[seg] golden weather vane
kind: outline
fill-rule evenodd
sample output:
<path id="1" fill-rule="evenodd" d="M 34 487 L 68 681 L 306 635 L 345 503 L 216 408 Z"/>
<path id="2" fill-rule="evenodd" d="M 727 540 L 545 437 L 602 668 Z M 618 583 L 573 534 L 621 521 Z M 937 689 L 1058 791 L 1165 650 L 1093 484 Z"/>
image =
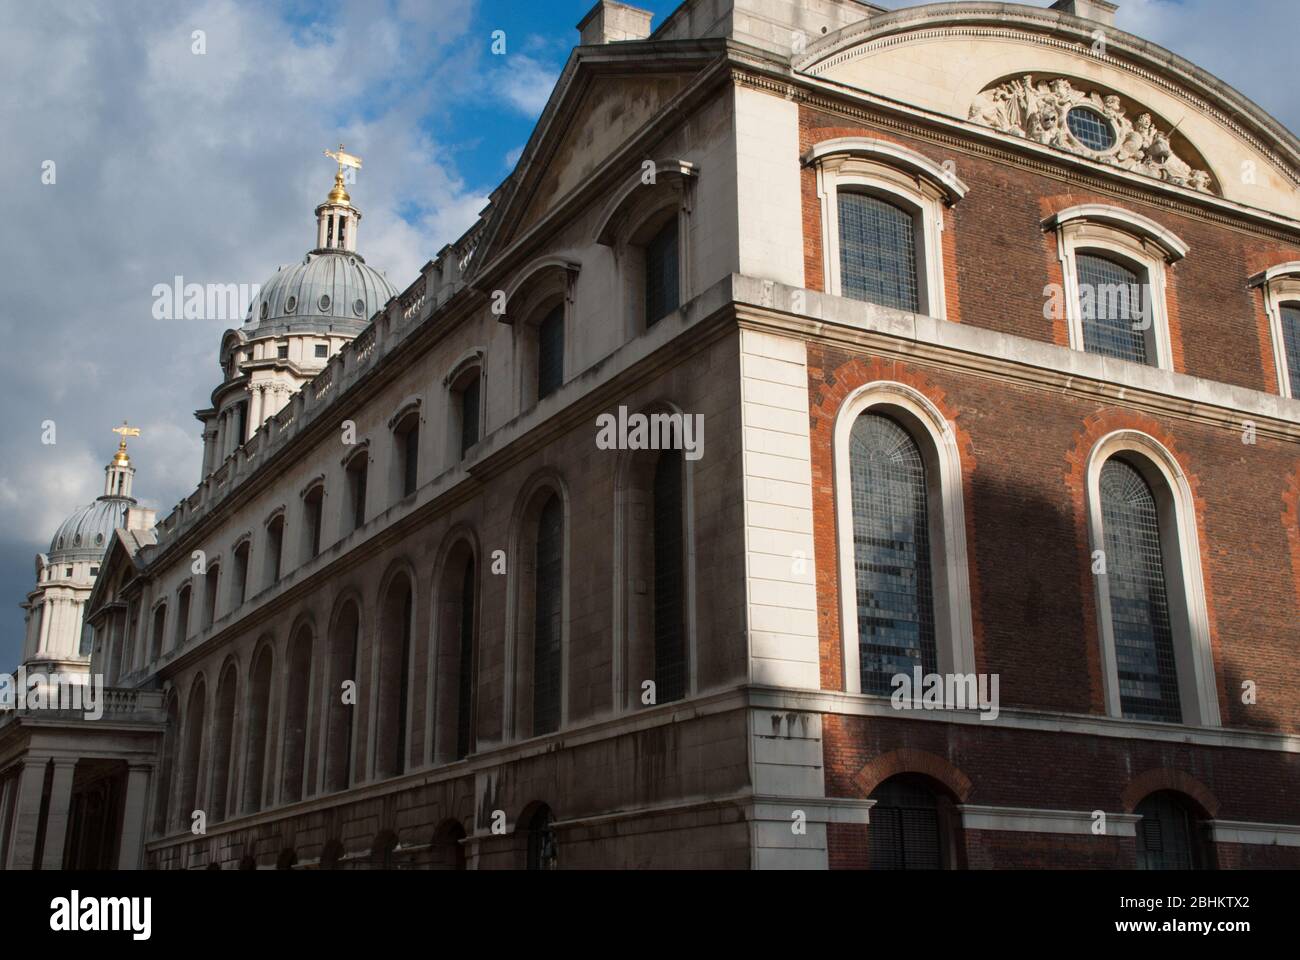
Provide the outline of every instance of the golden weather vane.
<path id="1" fill-rule="evenodd" d="M 128 460 L 126 452 L 126 441 L 128 437 L 138 437 L 142 434 L 139 428 L 130 427 L 124 419 L 122 426 L 113 428 L 112 431 L 120 436 L 119 448 L 114 458 L 115 462 L 122 463 Z"/>
<path id="2" fill-rule="evenodd" d="M 328 197 L 329 202 L 345 205 L 350 205 L 350 198 L 344 185 L 345 177 L 345 167 L 360 169 L 362 165 L 362 159 L 358 156 L 345 152 L 344 145 L 340 143 L 337 152 L 325 150 L 324 155 L 328 158 L 335 160 L 338 165 L 334 187 Z"/>

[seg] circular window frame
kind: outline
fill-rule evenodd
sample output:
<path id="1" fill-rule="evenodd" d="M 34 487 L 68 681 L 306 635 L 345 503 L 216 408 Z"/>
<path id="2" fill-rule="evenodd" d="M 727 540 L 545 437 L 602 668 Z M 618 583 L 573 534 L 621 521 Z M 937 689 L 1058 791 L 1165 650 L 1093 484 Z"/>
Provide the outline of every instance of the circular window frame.
<path id="1" fill-rule="evenodd" d="M 297 301 L 297 297 L 292 295 L 287 298 L 285 306 L 285 312 L 291 314 L 296 311 Z"/>
<path id="2" fill-rule="evenodd" d="M 330 311 L 332 304 L 332 298 L 327 294 L 320 296 L 318 303 L 318 307 L 322 313 L 326 313 Z"/>
<path id="3" fill-rule="evenodd" d="M 1066 126 L 1072 138 L 1084 148 L 1095 154 L 1103 155 L 1115 150 L 1119 143 L 1119 134 L 1114 122 L 1101 111 L 1087 103 L 1074 106 L 1066 113 Z M 1107 134 L 1107 142 L 1105 146 L 1098 147 L 1084 139 L 1075 128 L 1073 120 L 1077 115 L 1087 115 L 1094 119 Z"/>

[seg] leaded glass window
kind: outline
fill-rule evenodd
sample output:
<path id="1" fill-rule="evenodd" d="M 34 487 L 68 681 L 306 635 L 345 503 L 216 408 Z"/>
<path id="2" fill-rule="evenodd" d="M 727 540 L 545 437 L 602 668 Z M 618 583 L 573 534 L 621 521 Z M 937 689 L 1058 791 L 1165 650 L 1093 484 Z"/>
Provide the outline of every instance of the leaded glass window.
<path id="1" fill-rule="evenodd" d="M 1102 114 L 1086 107 L 1077 107 L 1067 114 L 1067 124 L 1071 132 L 1083 145 L 1096 152 L 1104 152 L 1115 145 L 1115 132 L 1111 124 Z"/>
<path id="2" fill-rule="evenodd" d="M 461 458 L 463 459 L 471 448 L 478 442 L 479 436 L 480 406 L 480 372 L 475 370 L 471 379 L 461 392 Z"/>
<path id="3" fill-rule="evenodd" d="M 887 416 L 864 412 L 853 425 L 850 438 L 850 467 L 861 685 L 863 693 L 890 694 L 892 678 L 899 673 L 910 675 L 918 664 L 926 674 L 937 670 L 926 472 L 919 448 L 907 431 Z"/>
<path id="4" fill-rule="evenodd" d="M 869 862 L 871 869 L 890 870 L 934 870 L 942 867 L 942 846 L 937 799 L 927 787 L 905 775 L 892 778 L 879 786 L 870 797 L 877 802 L 871 809 L 869 830 L 870 842 Z"/>
<path id="5" fill-rule="evenodd" d="M 862 193 L 838 191 L 841 291 L 843 296 L 912 312 L 920 311 L 917 273 L 914 217 L 911 212 L 884 200 Z"/>
<path id="6" fill-rule="evenodd" d="M 1145 284 L 1137 273 L 1118 263 L 1098 255 L 1081 253 L 1075 256 L 1085 352 L 1146 364 L 1150 363 L 1146 331 L 1150 325 Z"/>
<path id="7" fill-rule="evenodd" d="M 1147 482 L 1133 466 L 1117 457 L 1104 464 L 1100 478 L 1105 557 L 1120 692 L 1122 715 L 1135 719 L 1180 722 L 1181 714 L 1167 591 L 1156 500 Z"/>
<path id="8" fill-rule="evenodd" d="M 1290 393 L 1292 397 L 1300 398 L 1300 305 L 1293 304 L 1282 307 L 1281 312 L 1282 329 L 1286 361 L 1290 384 Z"/>
<path id="9" fill-rule="evenodd" d="M 537 329 L 538 391 L 538 399 L 541 400 L 555 391 L 562 385 L 564 376 L 564 307 L 561 303 L 549 312 Z"/>
<path id="10" fill-rule="evenodd" d="M 538 735 L 559 729 L 561 715 L 561 664 L 563 553 L 563 507 L 558 496 L 552 495 L 540 513 L 536 549 L 533 672 L 533 734 Z"/>
<path id="11" fill-rule="evenodd" d="M 679 451 L 667 451 L 658 458 L 653 481 L 654 645 L 656 702 L 662 703 L 680 700 L 685 696 L 687 674 L 684 611 L 682 458 Z"/>
<path id="12" fill-rule="evenodd" d="M 653 238 L 645 245 L 645 321 L 648 328 L 680 306 L 679 275 L 679 246 L 677 217 L 669 219 Z"/>

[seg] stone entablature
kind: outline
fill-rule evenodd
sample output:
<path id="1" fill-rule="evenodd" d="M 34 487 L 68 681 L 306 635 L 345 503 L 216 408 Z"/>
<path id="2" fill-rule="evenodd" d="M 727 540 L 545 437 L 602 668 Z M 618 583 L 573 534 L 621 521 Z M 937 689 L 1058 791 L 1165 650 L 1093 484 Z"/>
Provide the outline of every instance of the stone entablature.
<path id="1" fill-rule="evenodd" d="M 1128 118 L 1120 97 L 1095 91 L 1085 93 L 1075 88 L 1069 79 L 1061 78 L 1037 82 L 1028 73 L 1021 79 L 1012 80 L 982 91 L 970 107 L 968 119 L 994 129 L 1096 161 L 1201 192 L 1213 192 L 1211 175 L 1205 170 L 1194 169 L 1171 147 L 1172 132 L 1159 129 L 1149 112 L 1140 113 L 1135 121 Z M 1096 132 L 1097 145 L 1084 142 L 1076 132 L 1088 128 Z"/>

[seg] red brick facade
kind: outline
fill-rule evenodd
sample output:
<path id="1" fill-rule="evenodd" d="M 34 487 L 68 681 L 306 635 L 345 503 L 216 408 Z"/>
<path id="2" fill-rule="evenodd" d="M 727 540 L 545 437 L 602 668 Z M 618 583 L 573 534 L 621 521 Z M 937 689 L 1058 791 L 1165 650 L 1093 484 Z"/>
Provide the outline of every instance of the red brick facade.
<path id="1" fill-rule="evenodd" d="M 1117 430 L 1141 431 L 1160 442 L 1176 460 L 1192 489 L 1222 726 L 1230 730 L 1300 734 L 1300 453 L 1293 444 L 1264 437 L 1245 444 L 1241 432 L 1198 420 L 1087 399 L 1068 391 L 812 342 L 807 347 L 822 685 L 842 691 L 840 579 L 833 463 L 834 422 L 847 396 L 864 383 L 898 381 L 925 395 L 955 429 L 961 464 L 977 671 L 1000 675 L 1001 708 L 1105 717 L 1094 577 L 1091 570 L 1085 482 L 1088 457 L 1098 440 Z M 970 193 L 945 214 L 944 271 L 949 320 L 1067 347 L 1066 322 L 1044 320 L 1044 286 L 1062 283 L 1056 236 L 1042 228 L 1044 218 L 1069 206 L 1096 201 L 1127 208 L 1171 230 L 1190 246 L 1190 254 L 1168 270 L 1168 312 L 1174 371 L 1273 394 L 1278 388 L 1263 297 L 1247 280 L 1270 265 L 1300 258 L 1300 249 L 1246 226 L 1221 224 L 1168 203 L 1074 187 L 1063 179 L 896 132 L 859 125 L 804 107 L 801 117 L 802 150 L 837 136 L 871 136 L 901 143 L 939 163 L 952 159 Z M 1250 749 L 921 719 L 825 714 L 824 747 L 827 796 L 863 798 L 893 773 L 922 774 L 953 803 L 992 807 L 1128 813 L 1154 790 L 1177 790 L 1208 820 L 1295 824 L 1300 755 L 1279 749 Z M 1134 866 L 1135 838 L 968 829 L 961 834 L 959 864 L 973 868 Z M 823 276 L 820 214 L 815 170 L 807 168 L 803 186 L 807 285 L 820 290 Z M 1300 865 L 1300 847 L 1214 843 L 1220 867 Z M 867 867 L 870 826 L 832 825 L 827 834 L 832 867 Z M 1247 680 L 1258 688 L 1256 704 L 1242 703 Z"/>

